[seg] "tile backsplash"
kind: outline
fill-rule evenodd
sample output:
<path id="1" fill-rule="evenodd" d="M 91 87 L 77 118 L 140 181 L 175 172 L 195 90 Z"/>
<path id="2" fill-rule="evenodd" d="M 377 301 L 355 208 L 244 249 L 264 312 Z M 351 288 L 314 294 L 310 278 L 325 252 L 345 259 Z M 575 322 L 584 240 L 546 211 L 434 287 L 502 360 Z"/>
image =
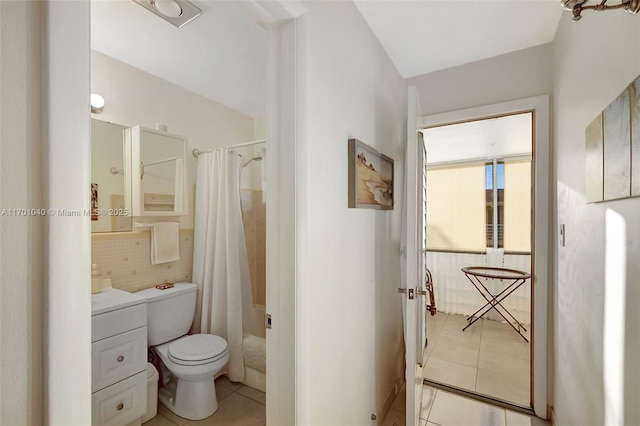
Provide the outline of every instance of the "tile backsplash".
<path id="1" fill-rule="evenodd" d="M 243 221 L 247 252 L 248 262 L 252 286 L 252 295 L 253 305 L 266 306 L 266 205 L 263 198 L 263 193 L 261 190 L 241 189 L 241 202 L 243 217 Z"/>
<path id="2" fill-rule="evenodd" d="M 103 279 L 108 278 L 112 280 L 112 287 L 126 291 L 133 292 L 152 287 L 163 282 L 170 282 L 191 281 L 193 252 L 193 229 L 181 229 L 179 234 L 180 254 L 180 260 L 160 265 L 152 265 L 150 259 L 150 232 L 100 233 L 92 234 L 92 264 L 97 264 L 98 270 Z"/>

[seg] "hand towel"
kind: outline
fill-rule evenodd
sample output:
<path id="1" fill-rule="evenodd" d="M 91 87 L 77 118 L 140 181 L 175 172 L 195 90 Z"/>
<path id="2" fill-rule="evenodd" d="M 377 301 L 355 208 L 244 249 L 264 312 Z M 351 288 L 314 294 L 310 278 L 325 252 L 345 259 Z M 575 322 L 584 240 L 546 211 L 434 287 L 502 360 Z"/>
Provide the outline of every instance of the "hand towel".
<path id="1" fill-rule="evenodd" d="M 176 261 L 180 259 L 179 252 L 179 239 L 178 222 L 158 222 L 151 225 L 151 263 L 154 265 Z"/>

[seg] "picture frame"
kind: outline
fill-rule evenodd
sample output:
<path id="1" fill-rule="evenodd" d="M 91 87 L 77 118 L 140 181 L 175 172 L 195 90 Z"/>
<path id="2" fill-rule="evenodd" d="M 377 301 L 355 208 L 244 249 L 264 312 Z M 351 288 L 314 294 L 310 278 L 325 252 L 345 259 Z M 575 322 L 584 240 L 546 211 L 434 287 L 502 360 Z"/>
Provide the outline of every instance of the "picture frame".
<path id="1" fill-rule="evenodd" d="M 595 203 L 640 196 L 640 75 L 624 89 L 587 127 L 585 131 L 585 194 L 587 203 Z"/>
<path id="2" fill-rule="evenodd" d="M 97 221 L 99 217 L 98 206 L 98 184 L 96 183 L 91 183 L 91 220 L 93 221 Z"/>
<path id="3" fill-rule="evenodd" d="M 357 139 L 348 139 L 348 208 L 361 208 L 383 210 L 394 210 L 394 160 Z"/>

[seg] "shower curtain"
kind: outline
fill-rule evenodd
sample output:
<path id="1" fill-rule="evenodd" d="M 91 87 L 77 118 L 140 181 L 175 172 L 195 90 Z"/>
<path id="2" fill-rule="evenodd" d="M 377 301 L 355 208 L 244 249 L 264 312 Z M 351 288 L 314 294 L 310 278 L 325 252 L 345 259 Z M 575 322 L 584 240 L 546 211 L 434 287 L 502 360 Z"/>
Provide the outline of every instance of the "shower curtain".
<path id="1" fill-rule="evenodd" d="M 230 381 L 244 381 L 243 340 L 243 322 L 247 315 L 251 313 L 251 286 L 240 204 L 239 179 L 240 156 L 229 149 L 225 148 L 198 155 L 197 168 L 195 217 L 194 230 L 193 279 L 198 286 L 198 299 L 194 324 L 194 332 L 214 334 L 225 338 L 228 343 L 230 357 L 227 368 Z"/>

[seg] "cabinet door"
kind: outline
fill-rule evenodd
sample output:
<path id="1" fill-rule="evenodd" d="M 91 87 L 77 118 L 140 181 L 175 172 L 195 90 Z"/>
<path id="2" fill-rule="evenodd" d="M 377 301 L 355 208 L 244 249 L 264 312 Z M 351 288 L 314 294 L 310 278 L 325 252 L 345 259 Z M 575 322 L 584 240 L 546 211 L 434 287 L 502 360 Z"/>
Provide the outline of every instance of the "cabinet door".
<path id="1" fill-rule="evenodd" d="M 93 394 L 92 397 L 92 426 L 120 426 L 131 422 L 143 416 L 146 412 L 147 404 L 147 395 L 146 370 Z"/>
<path id="2" fill-rule="evenodd" d="M 185 174 L 185 160 L 186 138 L 180 136 L 139 126 L 135 126 L 124 130 L 125 184 L 125 207 L 131 212 L 132 216 L 178 216 L 187 214 L 187 196 Z"/>
<path id="3" fill-rule="evenodd" d="M 96 298 L 100 298 L 102 295 L 106 295 L 104 300 L 108 300 L 115 289 L 107 293 L 106 291 L 93 296 L 93 307 L 95 313 L 92 317 L 92 343 L 109 337 L 141 327 L 145 327 L 147 323 L 147 316 L 146 303 L 140 303 L 132 306 L 116 309 L 109 303 L 105 303 L 98 308 L 98 303 L 95 302 Z"/>
<path id="4" fill-rule="evenodd" d="M 92 345 L 92 392 L 95 392 L 142 371 L 146 371 L 147 333 L 147 327 L 140 327 L 140 328 L 124 333 L 94 342 Z"/>

